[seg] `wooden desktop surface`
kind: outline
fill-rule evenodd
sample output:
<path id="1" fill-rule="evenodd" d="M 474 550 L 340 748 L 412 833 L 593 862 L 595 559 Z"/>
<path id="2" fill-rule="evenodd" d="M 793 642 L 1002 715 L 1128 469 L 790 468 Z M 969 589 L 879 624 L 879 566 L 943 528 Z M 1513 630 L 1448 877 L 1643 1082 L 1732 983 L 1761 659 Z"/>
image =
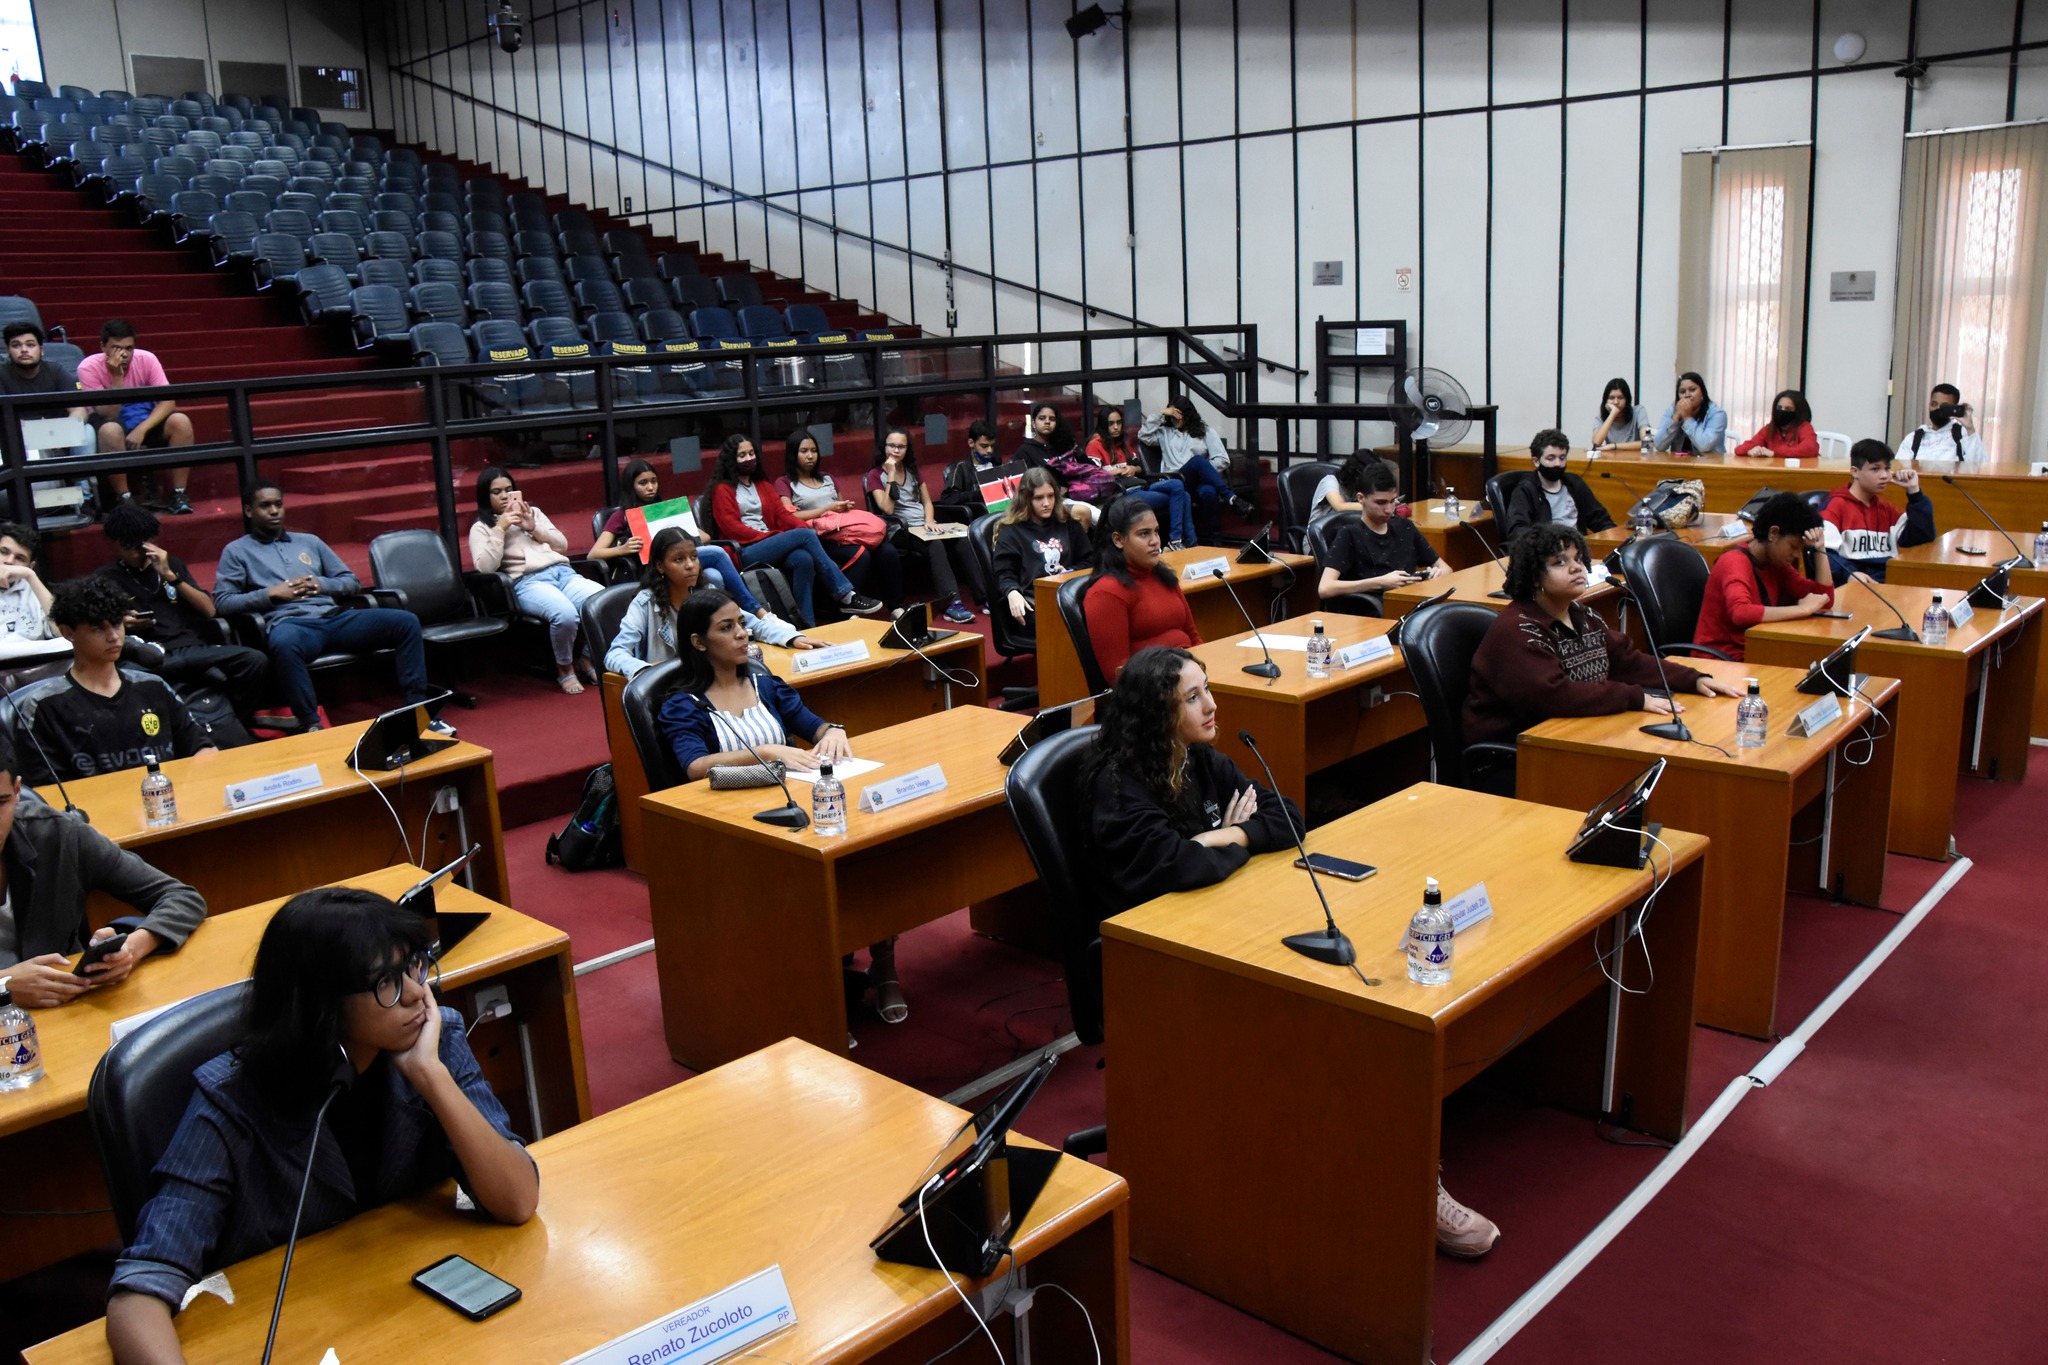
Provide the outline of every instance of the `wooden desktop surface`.
<path id="1" fill-rule="evenodd" d="M 839 957 L 967 905 L 985 903 L 1037 880 L 1003 800 L 1006 769 L 997 756 L 1023 725 L 1023 718 L 984 708 L 954 708 L 852 739 L 854 755 L 883 761 L 884 768 L 847 779 L 848 833 L 833 837 L 770 826 L 751 817 L 783 803 L 776 787 L 715 792 L 705 780 L 646 796 L 649 892 L 667 1039 L 676 1061 L 703 1071 L 791 1034 L 836 1051 L 848 1041 Z M 932 764 L 942 767 L 946 789 L 873 814 L 856 808 L 863 787 Z M 794 796 L 808 813 L 811 788 L 792 780 Z"/>
<path id="2" fill-rule="evenodd" d="M 1895 852 L 1936 859 L 1948 857 L 1955 801 L 1955 773 L 1970 764 L 1977 728 L 1966 722 L 1982 695 L 1982 758 L 1976 772 L 2008 782 L 2021 782 L 2027 768 L 2032 713 L 2044 636 L 2041 627 L 2043 599 L 2028 597 L 2003 612 L 1978 608 L 1967 625 L 1951 628 L 1944 647 L 1869 638 L 1859 647 L 1858 668 L 1901 680 L 1889 847 Z M 1745 652 L 1751 662 L 1804 669 L 1866 625 L 1880 630 L 1898 625 L 1898 619 L 1871 588 L 1854 581 L 1837 589 L 1836 608 L 1850 614 L 1847 620 L 1813 618 L 1756 625 L 1747 632 Z M 1879 590 L 1918 633 L 1921 617 L 1935 590 L 1889 583 Z"/>
<path id="3" fill-rule="evenodd" d="M 463 851 L 452 814 L 429 817 L 436 790 L 453 785 L 465 814 L 468 838 L 485 846 L 473 866 L 478 892 L 502 901 L 509 892 L 492 752 L 465 740 L 394 771 L 352 770 L 346 761 L 369 721 L 168 761 L 161 769 L 173 782 L 180 817 L 174 825 L 156 830 L 144 825 L 139 790 L 143 769 L 115 772 L 65 782 L 71 801 L 89 814 L 92 827 L 164 872 L 196 887 L 213 908 L 234 908 L 407 860 L 405 845 L 384 800 L 393 803 L 411 840 L 428 825 L 428 848 L 411 850 L 417 860 L 439 867 Z M 235 811 L 227 806 L 228 787 L 306 765 L 318 765 L 321 787 Z M 94 896 L 89 912 L 96 925 L 129 910 L 106 896 Z M 60 809 L 64 800 L 53 783 L 38 792 Z"/>
<path id="4" fill-rule="evenodd" d="M 1747 544 L 1751 538 L 1748 525 L 1732 512 L 1707 512 L 1695 524 L 1676 532 L 1659 532 L 1655 534 L 1679 540 L 1694 547 L 1711 563 L 1727 550 Z M 1634 537 L 1634 533 L 1624 524 L 1585 536 L 1590 552 L 1597 558 L 1603 558 Z"/>
<path id="5" fill-rule="evenodd" d="M 1951 593 L 1967 592 L 2003 561 L 2031 554 L 2031 537 L 2016 529 L 2011 540 L 1997 531 L 1975 529 L 1949 530 L 1932 542 L 1900 551 L 1887 568 L 1887 583 L 1938 588 Z M 2029 597 L 2048 597 L 2048 572 L 2027 565 L 2009 570 L 2009 593 Z M 2048 739 L 2048 667 L 2037 671 L 2030 732 L 2033 738 Z"/>
<path id="6" fill-rule="evenodd" d="M 924 1361 L 974 1327 L 942 1272 L 877 1261 L 866 1245 L 965 1116 L 961 1111 L 854 1064 L 790 1039 L 533 1145 L 540 1172 L 540 1208 L 525 1226 L 507 1227 L 451 1209 L 451 1183 L 304 1239 L 298 1247 L 275 1358 L 311 1364 L 331 1347 L 343 1362 L 470 1359 L 555 1365 L 777 1263 L 781 1265 L 798 1324 L 752 1348 L 754 1357 L 792 1362 Z M 1129 1361 L 1124 1180 L 1084 1161 L 1063 1157 L 1014 1241 L 1030 1282 L 1062 1284 L 1088 1306 L 1107 1361 Z M 283 1253 L 275 1249 L 228 1269 L 238 1304 L 203 1295 L 176 1322 L 189 1361 L 258 1358 Z M 522 1300 L 481 1323 L 470 1323 L 409 1284 L 415 1271 L 456 1252 L 522 1289 Z M 1043 1361 L 1092 1359 L 1082 1314 L 1050 1297 L 1030 1319 Z M 110 1362 L 102 1323 L 93 1323 L 30 1349 L 34 1365 Z"/>
<path id="7" fill-rule="evenodd" d="M 1595 937 L 1611 951 L 1614 919 L 1653 888 L 1652 872 L 1569 863 L 1565 855 L 1580 813 L 1423 783 L 1310 832 L 1309 849 L 1378 865 L 1378 875 L 1359 883 L 1323 879 L 1337 923 L 1355 943 L 1363 976 L 1292 953 L 1280 939 L 1322 925 L 1315 894 L 1290 850 L 1260 856 L 1218 886 L 1150 901 L 1103 924 L 1106 1024 L 1117 1054 L 1104 1077 L 1113 1162 L 1134 1189 L 1132 1257 L 1354 1360 L 1422 1362 L 1429 1358 L 1441 1100 L 1510 1050 L 1543 1074 L 1539 1092 L 1580 1109 L 1596 1109 L 1609 988 L 1595 964 Z M 1671 856 L 1656 852 L 1661 894 L 1645 926 L 1655 985 L 1632 947 L 1622 979 L 1647 993 L 1621 997 L 1616 1078 L 1638 1127 L 1675 1139 L 1682 1134 L 1691 1042 L 1701 837 L 1666 830 Z M 1443 988 L 1410 983 L 1401 944 L 1428 875 L 1450 896 L 1484 880 L 1496 915 L 1457 939 L 1454 982 Z"/>
<path id="8" fill-rule="evenodd" d="M 248 977 L 262 933 L 285 897 L 258 905 L 211 915 L 178 952 L 148 958 L 120 985 L 91 991 L 70 1004 L 35 1012 L 46 1077 L 24 1091 L 0 1094 L 0 1159 L 12 1170 L 35 1173 L 18 1204 L 40 1208 L 91 1208 L 107 1202 L 83 1118 L 90 1077 L 111 1044 L 112 1024 Z M 531 1130 L 514 1028 L 524 1022 L 534 1049 L 543 1123 L 548 1132 L 578 1123 L 591 1113 L 568 935 L 460 887 L 443 885 L 435 893 L 441 910 L 489 912 L 489 918 L 450 951 L 442 965 L 442 999 L 474 1019 L 473 988 L 488 983 L 506 984 L 513 998 L 513 1018 L 483 1023 L 472 1036 L 473 1046 L 519 1130 Z M 11 1275 L 51 1261 L 115 1237 L 111 1216 L 30 1219 L 0 1214 L 0 1226 L 18 1248 Z M 396 897 L 425 874 L 414 866 L 392 866 L 341 882 Z"/>
<path id="9" fill-rule="evenodd" d="M 1438 577 L 1387 590 L 1382 596 L 1387 619 L 1395 620 L 1448 590 L 1455 590 L 1450 600 L 1458 602 L 1474 602 L 1497 611 L 1507 605 L 1510 599 L 1489 595 L 1505 588 L 1505 560 L 1490 560 Z M 1620 596 L 1619 590 L 1610 582 L 1602 581 L 1590 585 L 1579 600 L 1609 617 Z"/>
<path id="10" fill-rule="evenodd" d="M 1766 1039 L 1774 1035 L 1786 884 L 1816 889 L 1820 870 L 1817 850 L 1794 857 L 1795 843 L 1822 836 L 1820 800 L 1833 788 L 1828 891 L 1867 905 L 1882 903 L 1899 682 L 1886 678 L 1869 678 L 1860 697 L 1843 702 L 1843 715 L 1811 738 L 1793 738 L 1786 732 L 1802 707 L 1819 700 L 1796 690 L 1804 670 L 1688 657 L 1688 665 L 1737 686 L 1754 677 L 1769 708 L 1768 743 L 1754 750 L 1737 747 L 1734 698 L 1683 695 L 1683 718 L 1697 743 L 1656 738 L 1640 728 L 1661 718 L 1643 712 L 1545 721 L 1519 736 L 1517 797 L 1584 812 L 1661 756 L 1668 765 L 1651 801 L 1649 818 L 1708 836 L 1716 848 L 1704 871 L 1698 998 L 1699 1022 Z M 1864 757 L 1858 737 L 1874 737 Z"/>
<path id="11" fill-rule="evenodd" d="M 1411 504 L 1410 518 L 1436 552 L 1454 569 L 1465 568 L 1493 557 L 1491 546 L 1499 540 L 1493 515 L 1483 501 L 1478 499 L 1462 504 L 1460 517 L 1445 517 L 1441 499 Z"/>
<path id="12" fill-rule="evenodd" d="M 1218 706 L 1218 734 L 1214 744 L 1249 775 L 1264 781 L 1258 758 L 1237 739 L 1240 728 L 1250 730 L 1271 769 L 1279 790 L 1300 805 L 1305 802 L 1308 775 L 1424 727 L 1422 709 L 1413 694 L 1414 686 L 1398 648 L 1388 656 L 1348 669 L 1332 668 L 1327 678 L 1309 679 L 1305 652 L 1274 649 L 1271 656 L 1282 672 L 1277 680 L 1243 673 L 1243 666 L 1263 661 L 1262 651 L 1242 645 L 1254 632 L 1243 630 L 1192 650 L 1208 671 L 1210 687 Z M 1263 636 L 1308 636 L 1319 619 L 1335 650 L 1389 634 L 1397 625 L 1394 621 L 1335 613 L 1310 613 L 1264 628 Z M 1374 686 L 1385 699 L 1375 706 L 1368 703 Z"/>
<path id="13" fill-rule="evenodd" d="M 1312 557 L 1276 551 L 1273 562 L 1238 563 L 1235 547 L 1195 546 L 1163 554 L 1162 562 L 1178 577 L 1187 565 L 1219 557 L 1228 563 L 1228 582 L 1256 623 L 1311 610 L 1316 602 L 1317 571 Z M 1041 706 L 1054 706 L 1090 695 L 1072 640 L 1056 606 L 1059 584 L 1092 571 L 1083 570 L 1071 574 L 1039 578 L 1034 583 L 1039 698 Z M 1244 615 L 1223 586 L 1212 578 L 1181 580 L 1198 633 L 1206 640 L 1244 629 Z M 1274 598 L 1283 597 L 1276 614 Z"/>
<path id="14" fill-rule="evenodd" d="M 986 706 L 987 686 L 981 635 L 966 629 L 923 650 L 952 672 L 973 679 L 971 687 L 931 676 L 927 664 L 911 651 L 881 648 L 879 641 L 891 623 L 887 620 L 852 618 L 804 630 L 803 635 L 834 645 L 864 641 L 870 648 L 869 659 L 798 676 L 792 664 L 800 651 L 763 644 L 764 661 L 770 672 L 790 683 L 816 715 L 845 725 L 850 735 L 858 735 L 952 706 Z M 626 866 L 645 874 L 644 824 L 638 799 L 650 790 L 647 776 L 624 720 L 621 699 L 628 679 L 608 671 L 602 678 L 602 701 Z"/>

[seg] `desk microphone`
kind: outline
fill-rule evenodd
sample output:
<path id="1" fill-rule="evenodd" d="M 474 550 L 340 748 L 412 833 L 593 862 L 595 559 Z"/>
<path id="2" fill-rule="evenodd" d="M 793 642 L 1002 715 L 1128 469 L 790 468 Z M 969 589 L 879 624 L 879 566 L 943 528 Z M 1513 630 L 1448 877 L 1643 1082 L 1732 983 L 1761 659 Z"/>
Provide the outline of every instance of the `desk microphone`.
<path id="1" fill-rule="evenodd" d="M 1478 528 L 1476 520 L 1469 518 L 1462 523 L 1480 541 L 1483 548 L 1496 563 L 1505 557 L 1497 552 L 1497 547 L 1490 543 Z M 1486 595 L 1490 598 L 1506 600 L 1509 595 L 1504 588 L 1491 591 Z M 1475 506 L 1474 518 L 1481 508 Z"/>
<path id="2" fill-rule="evenodd" d="M 261 1365 L 269 1365 L 287 1286 L 307 1193 L 317 1151 L 322 1121 L 333 1101 L 352 1086 L 357 1076 L 356 1068 L 344 1048 L 340 1048 L 340 1056 L 329 1084 L 327 1092 L 316 1113 L 309 1137 L 309 1148 L 273 1305 L 273 1309 Z"/>
<path id="3" fill-rule="evenodd" d="M 775 778 L 785 796 L 786 804 L 782 807 L 756 813 L 753 817 L 756 821 L 794 830 L 801 830 L 809 826 L 810 817 L 795 801 L 785 779 L 764 760 L 745 737 L 735 732 L 735 736 L 762 767 Z"/>
<path id="4" fill-rule="evenodd" d="M 1355 946 L 1337 926 L 1313 864 L 1287 810 L 1286 799 L 1279 794 L 1270 769 L 1249 730 L 1241 729 L 1237 733 L 1239 739 L 1256 757 L 1280 806 L 1281 811 L 1325 914 L 1327 927 L 1324 932 L 1298 934 L 1283 938 L 1283 944 L 1291 950 L 1318 961 L 1340 966 L 1356 964 Z M 1361 978 L 1371 985 L 1379 984 L 1375 979 Z"/>
<path id="5" fill-rule="evenodd" d="M 2009 533 L 1953 475 L 1942 474 L 1941 481 L 1957 490 L 2008 542 L 2015 549 L 2016 559 L 1996 567 L 2032 567 L 2032 558 Z"/>
<path id="6" fill-rule="evenodd" d="M 1631 508 L 1630 522 L 1631 540 L 1637 533 L 1633 512 L 1641 508 L 1645 517 L 1655 523 L 1660 521 L 1647 507 L 1645 497 L 1624 478 L 1612 471 L 1603 469 L 1599 475 L 1604 479 L 1611 479 L 1622 485 L 1636 501 Z M 1653 524 L 1653 530 L 1658 528 Z"/>
<path id="7" fill-rule="evenodd" d="M 1669 721 L 1639 726 L 1641 732 L 1656 737 L 1690 743 L 1694 738 L 1689 729 L 1679 717 L 1677 695 L 1670 684 L 1662 655 L 1650 626 L 1648 610 L 1638 592 L 1621 578 L 1609 579 L 1622 593 L 1637 604 L 1637 614 L 1642 623 L 1650 655 L 1656 663 L 1664 691 L 1673 708 L 1672 717 Z"/>
<path id="8" fill-rule="evenodd" d="M 18 724 L 12 728 L 27 735 L 43 762 L 45 769 L 50 773 L 63 801 L 63 815 L 89 825 L 90 821 L 89 814 L 73 804 L 64 786 L 59 768 L 51 759 L 31 724 L 24 725 Z M 19 711 L 15 709 L 15 698 L 18 689 L 0 689 L 0 695 L 5 697 L 14 716 L 19 720 Z"/>
<path id="9" fill-rule="evenodd" d="M 1212 577 L 1224 586 L 1251 629 L 1265 656 L 1263 662 L 1243 666 L 1243 671 L 1251 675 L 1274 680 L 1281 676 L 1281 670 L 1274 662 L 1262 634 L 1230 584 L 1227 572 L 1222 569 L 1212 570 Z"/>
<path id="10" fill-rule="evenodd" d="M 1906 642 L 1919 642 L 1921 637 L 1895 605 L 1876 588 L 1875 582 L 1868 574 L 1859 572 L 1857 578 L 1900 622 L 1900 626 L 1872 632 L 1874 638 Z"/>

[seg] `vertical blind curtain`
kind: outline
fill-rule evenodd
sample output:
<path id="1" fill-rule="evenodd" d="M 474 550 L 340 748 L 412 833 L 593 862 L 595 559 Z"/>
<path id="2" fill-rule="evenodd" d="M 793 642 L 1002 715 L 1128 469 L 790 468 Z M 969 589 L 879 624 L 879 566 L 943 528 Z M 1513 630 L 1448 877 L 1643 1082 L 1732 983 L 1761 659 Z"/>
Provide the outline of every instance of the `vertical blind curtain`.
<path id="1" fill-rule="evenodd" d="M 1682 160 L 1678 371 L 1698 371 L 1710 393 L 1729 413 L 1729 449 L 1763 425 L 1777 391 L 1798 386 L 1803 363 L 1806 246 L 1813 150 L 1810 143 L 1762 148 L 1714 149 L 1686 152 Z M 1650 404 L 1669 401 L 1651 389 Z"/>
<path id="2" fill-rule="evenodd" d="M 2032 445 L 2032 390 L 2041 349 L 2041 294 L 2048 277 L 2044 264 L 2043 196 L 2048 196 L 2048 125 L 2036 123 L 1915 136 L 1907 139 L 1902 183 L 1900 272 L 1892 372 L 1895 378 L 1891 434 L 1896 442 L 1925 420 L 1926 397 L 1934 383 L 1954 383 L 1974 409 L 1979 434 L 1991 459 L 2026 459 Z"/>

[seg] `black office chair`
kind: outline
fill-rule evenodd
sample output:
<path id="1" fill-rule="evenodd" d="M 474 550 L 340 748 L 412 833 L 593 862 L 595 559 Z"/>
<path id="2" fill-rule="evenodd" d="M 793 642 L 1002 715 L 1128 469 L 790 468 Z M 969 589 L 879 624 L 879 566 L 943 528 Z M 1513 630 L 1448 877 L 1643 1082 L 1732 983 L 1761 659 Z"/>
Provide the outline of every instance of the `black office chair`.
<path id="1" fill-rule="evenodd" d="M 991 644 L 1006 659 L 1035 654 L 1038 649 L 1035 635 L 1025 633 L 1010 616 L 1007 602 L 995 599 L 996 574 L 993 557 L 993 539 L 1002 517 L 997 513 L 975 518 L 969 525 L 968 542 L 983 582 L 989 585 L 989 613 Z M 1039 706 L 1037 688 L 1016 686 L 1002 688 L 1003 698 L 1000 709 L 1011 711 L 1031 710 Z"/>
<path id="2" fill-rule="evenodd" d="M 1288 466 L 1276 479 L 1277 501 L 1277 529 L 1284 545 L 1295 553 L 1304 553 L 1305 532 L 1314 510 L 1311 504 L 1314 490 L 1323 478 L 1334 474 L 1340 466 L 1332 461 L 1316 461 Z"/>
<path id="3" fill-rule="evenodd" d="M 1306 550 L 1316 561 L 1315 573 L 1319 582 L 1322 569 L 1330 563 L 1332 543 L 1345 527 L 1363 523 L 1359 513 L 1341 512 L 1308 527 L 1305 542 Z M 1378 592 L 1354 592 L 1319 599 L 1323 609 L 1344 614 L 1377 618 L 1384 616 L 1383 594 Z"/>
<path id="4" fill-rule="evenodd" d="M 444 654 L 452 649 L 460 659 L 468 646 L 508 631 L 508 620 L 485 613 L 476 594 L 486 574 L 464 574 L 439 533 L 424 528 L 384 532 L 370 541 L 369 552 L 374 584 L 379 592 L 396 598 L 396 604 L 419 618 L 423 644 Z M 465 691 L 452 688 L 455 704 L 474 709 L 477 697 Z"/>
<path id="5" fill-rule="evenodd" d="M 685 776 L 660 730 L 658 715 L 661 705 L 680 679 L 681 661 L 671 661 L 644 669 L 628 683 L 621 697 L 622 712 L 651 791 L 660 791 L 684 784 Z"/>
<path id="6" fill-rule="evenodd" d="M 1632 539 L 1614 552 L 1622 577 L 1628 586 L 1650 637 L 1656 641 L 1659 653 L 1666 655 L 1700 655 L 1727 660 L 1729 656 L 1714 648 L 1692 643 L 1710 571 L 1706 558 L 1690 544 L 1671 537 L 1649 536 Z"/>
<path id="7" fill-rule="evenodd" d="M 88 1122 L 123 1243 L 132 1243 L 140 1211 L 155 1191 L 154 1168 L 176 1132 L 195 1087 L 193 1073 L 198 1067 L 240 1042 L 245 1032 L 245 1011 L 254 985 L 246 980 L 189 999 L 133 1029 L 105 1053 L 90 1080 L 87 1103 Z"/>
<path id="8" fill-rule="evenodd" d="M 1464 738 L 1462 711 L 1470 686 L 1473 656 L 1499 616 L 1493 609 L 1474 603 L 1443 601 L 1420 608 L 1400 621 L 1400 647 L 1423 708 L 1434 761 L 1436 782 L 1504 795 L 1514 794 L 1515 745 L 1490 742 L 1468 745 Z"/>
<path id="9" fill-rule="evenodd" d="M 1061 948 L 1074 1031 L 1083 1044 L 1096 1045 L 1104 1041 L 1101 922 L 1109 908 L 1097 893 L 1098 880 L 1088 870 L 1092 800 L 1085 786 L 1087 764 L 1094 751 L 1098 727 L 1091 725 L 1056 734 L 1027 750 L 1005 775 L 1005 796 L 1010 814 L 1039 877 L 1046 913 Z M 1099 1125 L 1070 1134 L 1063 1145 L 1067 1153 L 1082 1157 L 1107 1150 L 1107 1129 Z"/>
<path id="10" fill-rule="evenodd" d="M 1505 555 L 1505 546 L 1497 544 L 1508 536 L 1507 508 L 1517 486 L 1525 480 L 1534 477 L 1534 470 L 1508 470 L 1496 474 L 1486 481 L 1483 491 L 1483 498 L 1495 521 L 1497 548 Z"/>
<path id="11" fill-rule="evenodd" d="M 625 612 L 639 589 L 636 583 L 626 583 L 613 586 L 584 601 L 579 612 L 584 647 L 590 658 L 602 669 L 605 655 L 618 632 Z"/>
<path id="12" fill-rule="evenodd" d="M 1056 596 L 1059 612 L 1071 639 L 1090 694 L 1099 694 L 1109 686 L 1094 651 L 1085 616 L 1084 601 L 1086 595 L 1098 580 L 1100 574 L 1090 574 L 1060 583 Z"/>

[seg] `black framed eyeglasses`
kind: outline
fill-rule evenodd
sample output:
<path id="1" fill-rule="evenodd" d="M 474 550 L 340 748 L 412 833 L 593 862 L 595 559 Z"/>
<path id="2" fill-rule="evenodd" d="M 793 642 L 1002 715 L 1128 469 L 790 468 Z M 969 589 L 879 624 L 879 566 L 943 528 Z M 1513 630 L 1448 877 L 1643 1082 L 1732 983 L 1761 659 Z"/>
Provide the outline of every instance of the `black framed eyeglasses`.
<path id="1" fill-rule="evenodd" d="M 390 967 L 370 980 L 366 988 L 379 1006 L 386 1008 L 396 1007 L 402 996 L 404 980 L 408 978 L 419 984 L 439 987 L 441 979 L 437 948 L 431 948 L 416 953 L 401 966 Z"/>

